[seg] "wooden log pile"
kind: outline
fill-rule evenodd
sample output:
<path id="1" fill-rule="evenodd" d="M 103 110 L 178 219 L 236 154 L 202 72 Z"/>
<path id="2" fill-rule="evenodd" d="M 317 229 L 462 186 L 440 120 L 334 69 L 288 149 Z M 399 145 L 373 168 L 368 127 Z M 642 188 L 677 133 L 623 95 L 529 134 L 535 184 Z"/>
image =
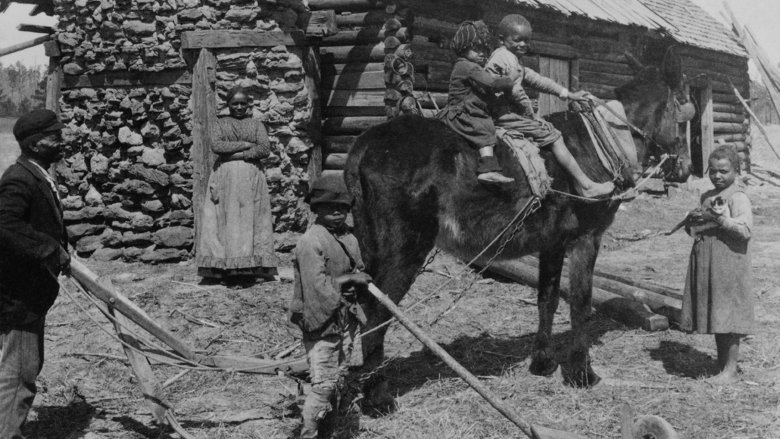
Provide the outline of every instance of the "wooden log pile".
<path id="1" fill-rule="evenodd" d="M 55 36 L 60 50 L 58 61 L 64 73 L 60 106 L 69 152 L 56 168 L 68 231 L 78 254 L 104 260 L 121 258 L 130 261 L 159 262 L 179 260 L 190 257 L 194 239 L 192 135 L 192 53 L 180 49 L 182 32 L 201 29 L 250 30 L 261 32 L 277 32 L 294 27 L 306 11 L 302 1 L 210 2 L 94 0 L 56 1 L 55 8 L 60 18 Z M 225 115 L 224 97 L 228 89 L 240 84 L 252 94 L 254 116 L 264 121 L 270 133 L 273 153 L 264 163 L 272 201 L 276 232 L 305 229 L 307 214 L 302 200 L 313 142 L 309 133 L 312 104 L 300 48 L 282 45 L 274 47 L 218 49 L 215 77 L 218 109 Z"/>
<path id="2" fill-rule="evenodd" d="M 610 317 L 627 325 L 640 327 L 649 331 L 667 330 L 671 321 L 679 325 L 681 317 L 682 297 L 680 292 L 658 284 L 640 281 L 597 270 L 593 278 L 592 301 L 593 307 Z M 538 259 L 529 257 L 518 260 L 492 262 L 488 270 L 512 280 L 534 287 L 538 287 Z M 561 290 L 563 298 L 568 298 L 569 273 L 566 267 L 561 277 Z"/>

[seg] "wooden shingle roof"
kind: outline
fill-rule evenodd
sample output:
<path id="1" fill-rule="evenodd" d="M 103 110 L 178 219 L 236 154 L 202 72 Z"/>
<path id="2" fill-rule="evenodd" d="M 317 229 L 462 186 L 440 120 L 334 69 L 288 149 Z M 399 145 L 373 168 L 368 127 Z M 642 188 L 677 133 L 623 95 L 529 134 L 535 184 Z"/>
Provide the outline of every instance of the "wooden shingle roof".
<path id="1" fill-rule="evenodd" d="M 747 57 L 745 50 L 739 45 L 725 26 L 689 0 L 505 0 L 520 6 L 557 12 L 567 16 L 576 16 L 629 26 L 641 26 L 664 34 L 681 43 L 701 48 Z"/>

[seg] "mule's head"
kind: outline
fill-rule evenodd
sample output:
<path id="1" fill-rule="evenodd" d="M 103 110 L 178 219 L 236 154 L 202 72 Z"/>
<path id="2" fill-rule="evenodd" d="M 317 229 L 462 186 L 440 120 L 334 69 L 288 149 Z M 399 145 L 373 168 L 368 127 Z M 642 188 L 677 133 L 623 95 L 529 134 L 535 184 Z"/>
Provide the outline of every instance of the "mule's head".
<path id="1" fill-rule="evenodd" d="M 643 65 L 630 54 L 626 53 L 629 65 L 636 75 L 633 80 L 615 90 L 616 96 L 623 103 L 628 119 L 648 136 L 638 148 L 640 162 L 647 162 L 650 157 L 659 157 L 664 154 L 670 155 L 673 159 L 670 166 L 664 167 L 664 178 L 675 181 L 685 181 L 690 173 L 691 161 L 688 153 L 683 130 L 679 129 L 679 124 L 689 121 L 695 114 L 695 108 L 688 100 L 683 89 L 683 76 L 679 57 L 671 49 L 668 50 L 661 68 Z"/>

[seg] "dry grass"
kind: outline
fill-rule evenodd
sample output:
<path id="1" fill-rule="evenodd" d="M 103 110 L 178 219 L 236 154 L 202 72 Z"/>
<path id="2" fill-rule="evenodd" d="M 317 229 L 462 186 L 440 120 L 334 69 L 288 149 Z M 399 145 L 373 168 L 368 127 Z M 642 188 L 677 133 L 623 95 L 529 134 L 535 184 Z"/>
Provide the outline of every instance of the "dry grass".
<path id="1" fill-rule="evenodd" d="M 780 190 L 769 185 L 749 187 L 755 213 L 753 256 L 759 332 L 743 344 L 741 383 L 726 387 L 712 386 L 703 379 L 714 373 L 714 342 L 711 336 L 688 335 L 675 330 L 651 334 L 596 315 L 591 328 L 593 367 L 605 380 L 590 391 L 565 387 L 559 372 L 549 379 L 532 376 L 527 372 L 537 320 L 536 309 L 526 303 L 536 295 L 531 289 L 491 277 L 476 283 L 452 312 L 429 330 L 435 339 L 528 421 L 594 438 L 619 438 L 619 407 L 626 401 L 639 413 L 665 417 L 685 439 L 780 439 L 780 282 L 776 276 L 780 245 Z M 146 408 L 134 377 L 124 363 L 113 358 L 73 356 L 77 353 L 99 353 L 121 356 L 120 346 L 96 328 L 66 297 L 61 297 L 47 320 L 47 361 L 40 379 L 40 391 L 29 427 L 32 438 L 130 438 L 161 437 Z M 220 286 L 198 286 L 193 264 L 158 266 L 89 263 L 96 272 L 112 276 L 123 292 L 191 345 L 211 352 L 272 354 L 290 346 L 298 335 L 297 329 L 286 323 L 285 310 L 293 285 L 280 282 L 234 291 Z M 521 437 L 520 433 L 400 327 L 389 330 L 387 354 L 394 357 L 385 370 L 397 397 L 398 411 L 383 417 L 349 416 L 341 428 L 339 438 L 494 438 Z M 288 378 L 191 371 L 165 390 L 185 428 L 199 438 L 282 439 L 299 425 L 296 412 L 297 382 Z M 680 286 L 683 280 L 691 241 L 682 233 L 633 241 L 619 239 L 643 230 L 665 231 L 696 203 L 696 194 L 674 190 L 668 198 L 641 198 L 625 207 L 605 241 L 598 265 L 624 271 L 625 275 Z M 456 273 L 463 265 L 446 256 L 438 256 L 433 272 L 423 273 L 402 306 L 428 294 L 445 279 L 435 271 Z M 412 315 L 421 326 L 448 307 L 460 289 L 455 286 Z M 570 335 L 567 304 L 561 303 L 554 328 L 554 341 L 562 361 Z M 266 418 L 241 423 L 225 421 L 231 416 L 249 409 L 267 410 Z M 180 371 L 166 366 L 153 367 L 163 382 Z M 217 324 L 217 328 L 192 323 L 174 309 Z M 103 321 L 94 309 L 90 314 Z"/>

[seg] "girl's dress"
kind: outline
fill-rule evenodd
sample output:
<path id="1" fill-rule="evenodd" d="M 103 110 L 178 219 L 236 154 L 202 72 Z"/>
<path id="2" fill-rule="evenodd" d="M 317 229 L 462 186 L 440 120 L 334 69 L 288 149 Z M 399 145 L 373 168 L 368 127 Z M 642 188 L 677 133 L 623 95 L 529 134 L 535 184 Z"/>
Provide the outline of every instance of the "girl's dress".
<path id="1" fill-rule="evenodd" d="M 436 117 L 466 139 L 476 149 L 495 146 L 497 142 L 490 106 L 495 99 L 495 90 L 510 89 L 515 82 L 508 78 L 498 78 L 485 71 L 483 67 L 464 58 L 458 58 L 454 64 L 450 79 L 447 105 Z"/>
<path id="2" fill-rule="evenodd" d="M 259 160 L 269 155 L 270 149 L 267 132 L 261 121 L 249 117 L 241 119 L 226 117 L 217 120 L 212 150 L 218 157 L 209 179 L 209 184 L 202 211 L 196 260 L 200 276 L 216 278 L 238 275 L 269 277 L 274 276 L 279 261 L 274 252 L 272 215 L 269 190 Z M 245 149 L 244 141 L 255 144 L 251 149 Z"/>
<path id="3" fill-rule="evenodd" d="M 696 236 L 691 253 L 683 300 L 681 329 L 693 332 L 707 334 L 750 334 L 754 332 L 754 307 L 751 286 L 751 261 L 749 247 L 752 224 L 752 216 L 750 202 L 742 187 L 735 183 L 720 192 L 712 190 L 702 195 L 702 208 L 709 208 L 716 197 L 720 196 L 727 203 L 731 217 L 723 217 L 720 222 L 720 226 L 702 231 Z"/>

